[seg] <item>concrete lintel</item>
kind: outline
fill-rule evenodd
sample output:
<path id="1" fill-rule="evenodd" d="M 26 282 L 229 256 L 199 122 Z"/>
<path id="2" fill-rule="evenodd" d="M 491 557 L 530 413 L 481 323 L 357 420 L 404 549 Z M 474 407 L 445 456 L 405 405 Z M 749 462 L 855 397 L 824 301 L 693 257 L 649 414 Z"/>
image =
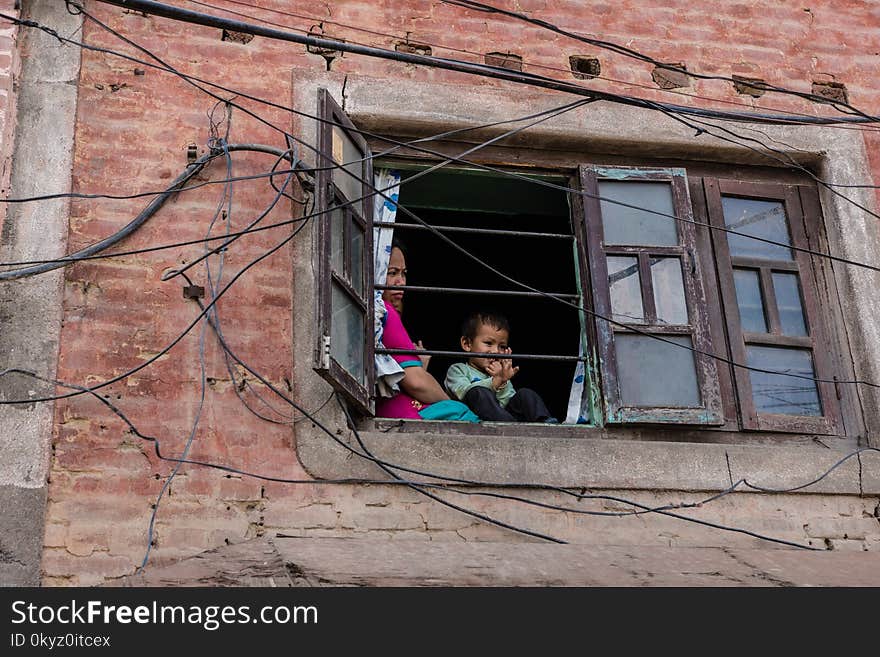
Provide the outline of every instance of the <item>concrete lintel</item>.
<path id="1" fill-rule="evenodd" d="M 864 147 L 859 132 L 819 126 L 777 126 L 760 124 L 746 127 L 759 130 L 776 150 L 762 149 L 752 143 L 742 147 L 707 132 L 696 136 L 694 129 L 655 111 L 600 101 L 568 112 L 518 134 L 514 141 L 517 145 L 541 148 L 561 148 L 588 153 L 610 153 L 643 157 L 656 156 L 788 167 L 790 159 L 803 164 L 816 164 L 833 159 L 832 177 L 848 178 L 850 168 L 861 169 L 857 162 L 864 161 Z M 552 109 L 577 100 L 570 94 L 517 87 L 514 95 L 508 85 L 460 85 L 401 79 L 392 84 L 369 77 L 334 73 L 298 71 L 294 78 L 294 101 L 297 110 L 314 114 L 315 104 L 313 97 L 318 87 L 327 87 L 340 103 L 345 102 L 345 110 L 360 128 L 380 133 L 424 135 L 500 121 Z M 517 124 L 505 124 L 467 134 L 468 138 L 499 134 Z M 728 136 L 718 129 L 701 125 L 717 135 Z"/>

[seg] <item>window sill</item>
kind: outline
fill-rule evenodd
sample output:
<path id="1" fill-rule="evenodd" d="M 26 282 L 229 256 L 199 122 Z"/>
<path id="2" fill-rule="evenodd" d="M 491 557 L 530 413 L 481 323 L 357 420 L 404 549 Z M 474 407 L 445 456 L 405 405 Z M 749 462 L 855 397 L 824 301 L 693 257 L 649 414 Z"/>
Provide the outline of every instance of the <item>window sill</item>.
<path id="1" fill-rule="evenodd" d="M 822 444 L 813 441 L 810 435 L 766 445 L 769 436 L 760 434 L 656 429 L 602 429 L 593 427 L 494 423 L 467 426 L 463 423 L 392 420 L 367 420 L 359 430 L 360 438 L 376 458 L 421 472 L 496 485 L 534 484 L 576 488 L 694 491 L 720 491 L 743 478 L 756 485 L 778 489 L 796 487 L 815 479 L 855 447 L 850 440 L 822 438 Z M 311 425 L 298 432 L 297 451 L 305 469 L 317 478 L 389 478 L 379 467 L 341 447 Z M 859 459 L 853 456 L 823 480 L 799 492 L 834 494 L 880 494 L 880 473 L 868 468 L 860 474 Z M 401 476 L 424 482 L 427 477 L 401 472 Z M 350 436 L 349 444 L 357 450 L 357 442 Z M 735 436 L 739 443 L 722 442 Z"/>

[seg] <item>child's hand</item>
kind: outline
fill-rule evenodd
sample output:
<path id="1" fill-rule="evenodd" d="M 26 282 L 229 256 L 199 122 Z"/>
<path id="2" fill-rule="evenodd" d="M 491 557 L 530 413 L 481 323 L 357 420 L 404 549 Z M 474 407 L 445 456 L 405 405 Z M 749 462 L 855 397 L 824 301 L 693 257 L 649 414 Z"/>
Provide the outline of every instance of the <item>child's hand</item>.
<path id="1" fill-rule="evenodd" d="M 421 360 L 423 369 L 427 369 L 431 359 L 431 355 L 419 355 L 419 359 Z M 414 343 L 415 348 L 420 351 L 425 350 L 425 348 L 421 340 Z"/>
<path id="2" fill-rule="evenodd" d="M 519 367 L 513 367 L 511 359 L 495 359 L 488 362 L 486 367 L 486 371 L 492 378 L 493 387 L 498 391 L 519 371 Z M 511 353 L 509 348 L 502 353 Z"/>
<path id="3" fill-rule="evenodd" d="M 487 360 L 485 367 L 485 371 L 492 379 L 492 385 L 493 389 L 498 390 L 504 384 L 504 380 L 501 377 L 503 370 L 503 365 L 498 359 Z"/>
<path id="4" fill-rule="evenodd" d="M 490 375 L 493 379 L 500 375 L 503 367 L 500 361 L 496 359 L 491 359 L 486 361 L 485 369 L 486 373 Z"/>
<path id="5" fill-rule="evenodd" d="M 502 367 L 500 376 L 503 378 L 504 384 L 508 381 L 519 371 L 519 367 L 514 367 L 512 363 L 512 359 L 500 359 Z M 510 348 L 508 348 L 503 352 L 506 354 L 511 354 L 512 352 Z"/>

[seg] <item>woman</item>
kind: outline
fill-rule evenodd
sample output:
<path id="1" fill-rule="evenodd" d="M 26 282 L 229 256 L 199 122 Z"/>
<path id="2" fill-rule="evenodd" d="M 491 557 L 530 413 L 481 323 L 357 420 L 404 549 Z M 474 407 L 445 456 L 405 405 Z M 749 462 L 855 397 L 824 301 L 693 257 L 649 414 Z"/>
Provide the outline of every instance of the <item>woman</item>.
<path id="1" fill-rule="evenodd" d="M 386 348 L 411 350 L 412 354 L 393 354 L 392 358 L 404 369 L 404 376 L 399 382 L 400 391 L 392 397 L 379 399 L 376 406 L 377 417 L 410 419 L 459 420 L 479 422 L 479 418 L 460 402 L 450 399 L 439 383 L 427 370 L 429 356 L 418 357 L 417 352 L 423 349 L 421 342 L 414 344 L 403 326 L 401 318 L 404 294 L 403 290 L 384 290 L 382 296 L 386 311 L 383 323 L 383 343 Z M 405 252 L 402 244 L 396 238 L 392 244 L 385 285 L 402 286 L 406 284 L 407 273 Z"/>

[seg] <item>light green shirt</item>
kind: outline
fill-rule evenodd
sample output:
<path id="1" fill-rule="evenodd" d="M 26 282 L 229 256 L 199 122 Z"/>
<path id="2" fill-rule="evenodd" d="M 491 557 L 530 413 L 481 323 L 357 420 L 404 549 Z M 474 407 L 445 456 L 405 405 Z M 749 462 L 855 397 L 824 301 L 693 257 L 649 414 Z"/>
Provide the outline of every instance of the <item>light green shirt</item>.
<path id="1" fill-rule="evenodd" d="M 492 377 L 464 362 L 454 364 L 448 369 L 444 384 L 447 390 L 458 399 L 462 401 L 467 391 L 476 386 L 483 386 L 494 390 L 492 383 Z M 500 389 L 495 391 L 496 397 L 501 406 L 505 407 L 515 393 L 515 389 L 508 380 Z"/>

